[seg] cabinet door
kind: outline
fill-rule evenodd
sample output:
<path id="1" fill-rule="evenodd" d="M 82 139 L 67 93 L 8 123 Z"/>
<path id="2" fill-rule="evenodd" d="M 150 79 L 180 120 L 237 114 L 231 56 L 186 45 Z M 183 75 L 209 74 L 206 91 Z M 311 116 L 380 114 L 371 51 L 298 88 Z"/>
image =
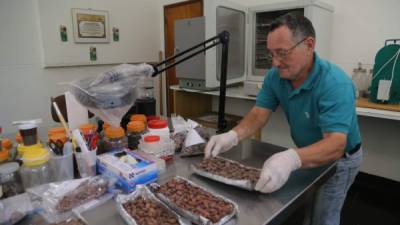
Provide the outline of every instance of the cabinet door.
<path id="1" fill-rule="evenodd" d="M 225 30 L 230 33 L 230 40 L 228 54 L 228 61 L 227 82 L 228 84 L 240 82 L 244 80 L 246 72 L 246 66 L 247 56 L 246 52 L 247 42 L 247 26 L 248 22 L 247 17 L 247 8 L 239 4 L 223 0 L 208 0 L 204 2 L 206 31 L 206 37 L 212 37 Z M 220 46 L 218 47 L 207 51 L 206 62 L 206 87 L 219 87 L 220 71 L 220 60 L 222 52 Z"/>
<path id="2" fill-rule="evenodd" d="M 194 18 L 179 20 L 175 22 L 175 55 L 183 51 L 200 43 L 205 41 L 204 17 L 197 17 Z M 176 78 L 182 78 L 200 80 L 204 81 L 205 73 L 205 53 L 196 56 L 176 66 Z M 202 47 L 199 47 L 198 50 L 202 49 Z M 196 52 L 194 50 L 189 53 Z M 188 57 L 188 54 L 183 55 Z M 179 60 L 180 58 L 176 59 Z"/>
<path id="3" fill-rule="evenodd" d="M 181 2 L 174 4 L 164 6 L 164 17 L 165 22 L 164 26 L 165 48 L 165 58 L 170 57 L 174 55 L 174 48 L 175 50 L 174 41 L 174 29 L 175 21 L 188 18 L 199 17 L 203 16 L 203 0 L 188 0 L 190 1 Z M 169 86 L 178 84 L 175 73 L 175 68 L 172 68 L 166 71 L 166 78 L 167 82 L 166 86 L 167 94 L 167 113 L 169 117 L 172 111 L 173 113 L 173 105 L 174 105 L 172 93 Z"/>

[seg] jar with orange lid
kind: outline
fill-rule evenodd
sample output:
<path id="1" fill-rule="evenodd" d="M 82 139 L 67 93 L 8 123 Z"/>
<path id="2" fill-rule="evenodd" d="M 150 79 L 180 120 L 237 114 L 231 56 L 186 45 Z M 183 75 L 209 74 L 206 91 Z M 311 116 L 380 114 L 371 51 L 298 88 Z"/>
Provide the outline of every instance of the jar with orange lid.
<path id="1" fill-rule="evenodd" d="M 97 133 L 96 132 L 96 125 L 89 123 L 85 124 L 83 124 L 79 126 L 80 131 L 84 134 L 82 135 L 88 135 Z"/>
<path id="2" fill-rule="evenodd" d="M 7 162 L 9 158 L 9 151 L 7 149 L 4 149 L 0 150 L 0 164 L 3 163 Z"/>
<path id="3" fill-rule="evenodd" d="M 55 133 L 48 137 L 49 141 L 51 141 L 55 143 L 58 141 L 63 142 L 61 143 L 66 143 L 68 139 L 65 133 Z"/>
<path id="4" fill-rule="evenodd" d="M 1 143 L 3 151 L 6 150 L 8 151 L 8 157 L 9 161 L 11 161 L 15 159 L 16 155 L 16 150 L 11 140 L 7 138 L 3 138 L 5 139 L 2 139 L 2 143 Z M 1 162 L 1 158 L 0 160 Z"/>
<path id="5" fill-rule="evenodd" d="M 107 122 L 103 122 L 102 127 L 102 128 L 99 134 L 100 138 L 103 138 L 105 136 L 104 133 L 107 128 L 111 127 L 111 125 Z"/>
<path id="6" fill-rule="evenodd" d="M 15 141 L 16 139 L 17 144 L 22 144 L 23 140 L 22 142 L 22 137 L 20 133 L 18 131 L 15 137 Z"/>
<path id="7" fill-rule="evenodd" d="M 50 128 L 48 132 L 48 136 L 50 136 L 54 134 L 65 134 L 66 132 L 64 128 L 65 127 L 52 127 L 54 128 Z"/>
<path id="8" fill-rule="evenodd" d="M 137 150 L 138 148 L 139 142 L 142 136 L 145 132 L 145 123 L 142 121 L 132 121 L 127 124 L 127 134 L 128 148 L 132 150 Z"/>
<path id="9" fill-rule="evenodd" d="M 113 127 L 111 126 L 106 129 L 105 128 L 104 135 L 105 135 L 103 139 L 104 145 L 104 152 L 106 152 L 116 150 L 123 148 L 126 148 L 128 144 L 124 129 L 121 127 Z"/>
<path id="10" fill-rule="evenodd" d="M 85 124 L 83 124 L 79 126 L 79 128 L 83 136 L 85 141 L 88 143 L 89 143 L 90 147 L 93 145 L 95 140 L 97 140 L 98 137 L 96 125 L 89 123 Z"/>
<path id="11" fill-rule="evenodd" d="M 134 114 L 130 117 L 130 121 L 140 121 L 144 123 L 145 125 L 145 131 L 147 128 L 147 119 L 146 115 L 142 114 Z"/>

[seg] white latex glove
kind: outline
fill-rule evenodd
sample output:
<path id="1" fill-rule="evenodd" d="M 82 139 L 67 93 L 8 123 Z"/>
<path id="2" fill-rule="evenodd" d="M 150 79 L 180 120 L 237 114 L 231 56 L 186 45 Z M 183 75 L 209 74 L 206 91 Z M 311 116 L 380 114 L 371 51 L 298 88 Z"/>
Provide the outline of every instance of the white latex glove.
<path id="1" fill-rule="evenodd" d="M 212 136 L 206 146 L 205 151 L 205 158 L 207 158 L 211 156 L 214 157 L 218 155 L 220 153 L 227 151 L 233 147 L 238 144 L 238 136 L 236 132 L 232 130 L 229 130 L 231 131 L 221 134 Z"/>
<path id="2" fill-rule="evenodd" d="M 294 149 L 288 149 L 288 150 L 281 152 L 275 154 L 266 160 L 263 166 L 260 177 L 255 187 L 255 190 L 265 193 L 270 193 L 276 191 L 284 185 L 288 179 L 292 171 L 296 170 L 301 167 L 302 164 L 299 156 Z"/>

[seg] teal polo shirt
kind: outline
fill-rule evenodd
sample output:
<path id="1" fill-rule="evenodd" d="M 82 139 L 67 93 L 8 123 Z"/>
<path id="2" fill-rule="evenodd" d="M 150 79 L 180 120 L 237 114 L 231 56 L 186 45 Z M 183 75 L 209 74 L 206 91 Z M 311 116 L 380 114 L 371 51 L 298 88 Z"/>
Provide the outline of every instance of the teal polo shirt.
<path id="1" fill-rule="evenodd" d="M 264 80 L 263 86 L 258 95 L 256 101 L 256 106 L 262 107 L 275 111 L 278 105 L 282 107 L 286 115 L 290 128 L 292 138 L 297 147 L 304 147 L 310 145 L 323 139 L 323 133 L 339 132 L 347 135 L 347 144 L 345 150 L 347 152 L 355 147 L 361 141 L 356 112 L 356 91 L 352 81 L 346 73 L 334 64 L 322 59 L 314 52 L 314 60 L 312 69 L 308 77 L 300 87 L 294 89 L 289 80 L 281 79 L 279 75 L 279 70 L 275 67 L 270 70 Z"/>

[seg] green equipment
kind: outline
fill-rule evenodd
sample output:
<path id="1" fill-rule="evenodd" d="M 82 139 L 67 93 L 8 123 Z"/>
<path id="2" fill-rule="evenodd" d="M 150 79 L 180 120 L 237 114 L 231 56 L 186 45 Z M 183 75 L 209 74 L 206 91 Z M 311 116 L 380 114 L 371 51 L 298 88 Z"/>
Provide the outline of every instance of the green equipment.
<path id="1" fill-rule="evenodd" d="M 370 94 L 369 101 L 377 103 L 390 104 L 400 104 L 400 39 L 389 39 L 385 41 L 385 46 L 378 51 L 375 58 L 375 63 L 373 69 L 373 73 L 371 85 L 370 90 Z"/>

